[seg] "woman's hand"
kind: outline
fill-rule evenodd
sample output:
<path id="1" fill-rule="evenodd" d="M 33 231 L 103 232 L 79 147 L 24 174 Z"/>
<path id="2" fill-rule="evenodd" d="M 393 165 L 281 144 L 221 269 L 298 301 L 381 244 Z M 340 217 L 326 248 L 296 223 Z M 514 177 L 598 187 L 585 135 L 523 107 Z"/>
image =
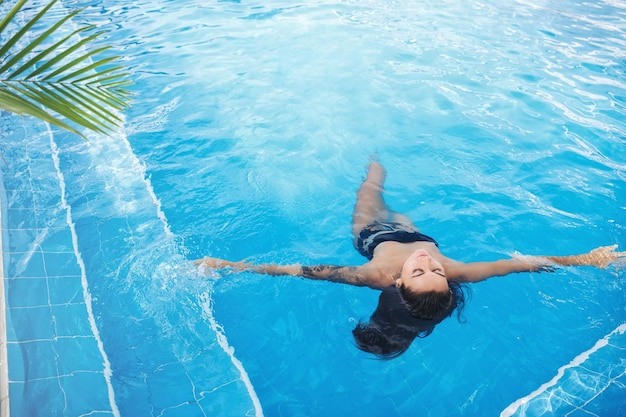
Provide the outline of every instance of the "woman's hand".
<path id="1" fill-rule="evenodd" d="M 265 264 L 254 264 L 243 261 L 230 261 L 222 259 L 210 257 L 205 257 L 205 258 L 194 261 L 194 264 L 200 267 L 211 269 L 220 269 L 229 268 L 229 272 L 242 272 L 247 271 L 261 274 L 274 275 L 283 275 L 302 276 L 302 269 L 299 264 L 287 265 Z"/>
<path id="2" fill-rule="evenodd" d="M 626 263 L 626 252 L 616 252 L 618 245 L 615 245 L 599 247 L 591 251 L 587 254 L 582 256 L 588 258 L 588 265 L 593 266 L 599 268 L 606 269 L 609 265 L 614 264 L 622 264 Z"/>
<path id="3" fill-rule="evenodd" d="M 205 257 L 205 258 L 194 261 L 194 264 L 207 268 L 215 268 L 217 269 L 230 267 L 241 268 L 245 265 L 241 262 L 235 262 L 222 259 L 209 257 Z"/>

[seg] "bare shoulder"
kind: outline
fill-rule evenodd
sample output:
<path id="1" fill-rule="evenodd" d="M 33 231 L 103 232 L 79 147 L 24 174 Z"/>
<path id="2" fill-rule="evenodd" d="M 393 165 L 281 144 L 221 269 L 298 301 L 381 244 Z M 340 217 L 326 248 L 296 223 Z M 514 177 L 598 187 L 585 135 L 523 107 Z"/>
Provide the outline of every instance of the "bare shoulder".
<path id="1" fill-rule="evenodd" d="M 447 280 L 454 280 L 462 278 L 466 267 L 465 263 L 444 256 L 441 262 L 443 266 L 446 273 Z"/>
<path id="2" fill-rule="evenodd" d="M 361 278 L 362 283 L 367 286 L 374 289 L 383 289 L 388 287 L 394 285 L 394 279 L 395 275 L 399 275 L 399 270 L 397 271 L 387 265 L 387 264 L 376 261 L 371 261 L 362 265 L 357 268 L 359 274 Z"/>

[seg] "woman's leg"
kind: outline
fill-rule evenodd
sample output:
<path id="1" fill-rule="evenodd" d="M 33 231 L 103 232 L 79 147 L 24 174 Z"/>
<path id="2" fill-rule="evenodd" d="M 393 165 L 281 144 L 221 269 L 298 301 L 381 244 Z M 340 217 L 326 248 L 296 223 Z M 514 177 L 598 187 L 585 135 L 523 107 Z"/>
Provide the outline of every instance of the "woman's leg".
<path id="1" fill-rule="evenodd" d="M 357 198 L 352 217 L 352 233 L 355 240 L 361 231 L 368 225 L 376 221 L 387 221 L 389 217 L 389 211 L 382 196 L 386 172 L 381 164 L 376 161 L 373 161 L 369 164 L 366 178 L 357 191 Z"/>
<path id="2" fill-rule="evenodd" d="M 401 213 L 390 211 L 390 219 L 392 222 L 404 224 L 413 228 L 417 231 L 419 231 L 419 229 L 415 225 L 412 220 L 405 215 Z"/>
<path id="3" fill-rule="evenodd" d="M 357 198 L 352 217 L 352 235 L 356 239 L 364 228 L 376 221 L 384 222 L 389 221 L 404 224 L 416 230 L 419 230 L 408 217 L 403 214 L 393 211 L 387 206 L 383 198 L 384 184 L 386 176 L 386 172 L 383 166 L 377 161 L 373 161 L 369 163 L 367 175 L 357 192 Z"/>

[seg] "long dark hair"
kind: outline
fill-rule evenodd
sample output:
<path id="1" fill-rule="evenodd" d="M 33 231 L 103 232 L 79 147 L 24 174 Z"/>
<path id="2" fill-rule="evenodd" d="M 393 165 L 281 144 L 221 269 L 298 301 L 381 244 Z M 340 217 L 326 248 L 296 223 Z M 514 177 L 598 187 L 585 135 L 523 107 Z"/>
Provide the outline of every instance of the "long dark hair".
<path id="1" fill-rule="evenodd" d="M 404 353 L 409 347 L 415 338 L 424 338 L 430 335 L 437 324 L 451 315 L 454 309 L 448 310 L 445 315 L 441 315 L 432 319 L 415 317 L 409 310 L 398 289 L 392 287 L 382 291 L 380 295 L 377 307 L 368 322 L 359 322 L 352 332 L 357 346 L 361 350 L 375 355 L 381 359 L 393 359 Z M 451 292 L 456 299 L 454 305 L 458 312 L 458 317 L 461 321 L 461 314 L 465 304 L 464 287 L 460 282 L 449 281 Z"/>

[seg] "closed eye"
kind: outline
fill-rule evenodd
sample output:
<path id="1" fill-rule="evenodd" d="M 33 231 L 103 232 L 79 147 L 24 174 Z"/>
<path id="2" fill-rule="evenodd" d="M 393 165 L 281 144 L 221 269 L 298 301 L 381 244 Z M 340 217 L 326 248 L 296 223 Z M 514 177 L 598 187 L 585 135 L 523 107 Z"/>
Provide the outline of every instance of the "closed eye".
<path id="1" fill-rule="evenodd" d="M 421 276 L 425 274 L 425 271 L 422 269 L 415 269 L 413 272 L 412 277 L 417 277 Z M 431 271 L 432 272 L 442 277 L 446 278 L 446 276 L 443 270 L 438 268 Z"/>

